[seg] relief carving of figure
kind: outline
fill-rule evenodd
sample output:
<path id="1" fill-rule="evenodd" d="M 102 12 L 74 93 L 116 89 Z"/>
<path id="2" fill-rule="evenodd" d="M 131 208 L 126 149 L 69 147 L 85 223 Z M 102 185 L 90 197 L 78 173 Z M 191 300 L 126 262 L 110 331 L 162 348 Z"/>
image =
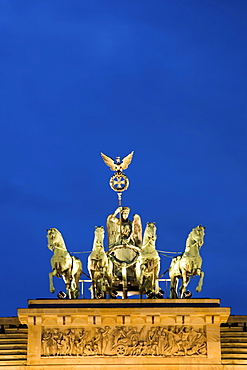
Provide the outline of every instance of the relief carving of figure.
<path id="1" fill-rule="evenodd" d="M 182 331 L 181 339 L 182 341 L 182 345 L 185 357 L 187 354 L 189 339 L 189 329 L 188 327 L 184 327 Z"/>
<path id="2" fill-rule="evenodd" d="M 102 354 L 106 355 L 110 355 L 111 354 L 112 346 L 112 336 L 110 332 L 110 328 L 109 326 L 105 326 L 105 328 L 103 332 L 102 333 Z"/>
<path id="3" fill-rule="evenodd" d="M 94 356 L 95 354 L 93 342 L 87 342 L 87 344 L 85 346 L 84 352 L 85 356 Z"/>
<path id="4" fill-rule="evenodd" d="M 96 347 L 97 347 L 98 354 L 101 355 L 103 354 L 103 337 L 104 329 L 99 327 L 98 329 L 97 327 L 97 331 L 94 337 L 93 338 L 93 342 L 95 346 Z"/>
<path id="5" fill-rule="evenodd" d="M 174 326 L 164 327 L 160 326 L 152 327 L 144 327 L 140 328 L 134 327 L 117 326 L 112 328 L 106 326 L 94 328 L 89 331 L 85 331 L 85 328 L 70 328 L 62 330 L 56 328 L 52 329 L 49 328 L 43 331 L 41 338 L 42 348 L 42 356 L 46 357 L 55 356 L 162 356 L 166 357 L 185 356 L 205 356 L 207 353 L 206 337 L 204 328 L 195 329 L 187 326 Z"/>
<path id="6" fill-rule="evenodd" d="M 79 355 L 83 355 L 85 344 L 86 337 L 86 333 L 84 328 L 80 329 L 79 329 L 78 333 L 74 341 L 75 351 L 76 354 Z"/>
<path id="7" fill-rule="evenodd" d="M 164 349 L 164 354 L 167 356 L 172 356 L 176 350 L 176 344 L 173 331 L 173 327 L 168 326 L 170 327 L 166 328 L 163 329 L 163 330 L 166 335 L 166 343 Z"/>
<path id="8" fill-rule="evenodd" d="M 174 338 L 176 345 L 176 353 L 175 351 L 174 355 L 183 355 L 184 350 L 183 349 L 182 332 L 183 328 L 175 327 L 174 330 Z"/>
<path id="9" fill-rule="evenodd" d="M 193 336 L 193 340 L 189 349 L 188 350 L 188 355 L 204 355 L 207 353 L 206 342 L 206 337 L 204 331 L 200 327 L 199 332 L 195 332 Z M 194 329 L 192 328 L 191 328 L 192 330 Z"/>
<path id="10" fill-rule="evenodd" d="M 48 329 L 48 330 L 45 331 L 42 336 L 42 344 L 43 354 L 46 356 L 50 356 L 50 351 L 52 347 L 53 342 L 52 337 L 52 331 Z"/>

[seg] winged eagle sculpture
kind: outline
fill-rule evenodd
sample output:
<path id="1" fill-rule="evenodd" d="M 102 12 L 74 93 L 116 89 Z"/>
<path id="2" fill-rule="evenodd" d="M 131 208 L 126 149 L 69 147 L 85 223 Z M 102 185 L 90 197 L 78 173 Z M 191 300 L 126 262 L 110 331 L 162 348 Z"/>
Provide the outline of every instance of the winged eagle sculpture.
<path id="1" fill-rule="evenodd" d="M 125 157 L 121 160 L 120 157 L 116 157 L 116 161 L 115 161 L 110 157 L 106 156 L 105 154 L 101 153 L 102 158 L 106 165 L 110 167 L 111 170 L 120 173 L 122 173 L 123 170 L 127 169 L 132 160 L 132 159 L 134 152 L 133 150 L 132 152 Z"/>

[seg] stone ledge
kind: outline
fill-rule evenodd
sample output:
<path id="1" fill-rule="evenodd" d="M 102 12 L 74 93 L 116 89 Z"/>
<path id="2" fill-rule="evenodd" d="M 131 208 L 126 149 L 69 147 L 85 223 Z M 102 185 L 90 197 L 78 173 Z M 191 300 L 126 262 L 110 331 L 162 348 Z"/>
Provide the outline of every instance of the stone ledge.
<path id="1" fill-rule="evenodd" d="M 202 308 L 207 307 L 211 307 L 213 308 L 220 307 L 220 299 L 154 299 L 103 299 L 100 300 L 86 299 L 68 300 L 54 299 L 38 299 L 34 300 L 28 300 L 28 309 L 37 308 L 110 308 L 117 307 L 115 308 L 130 307 L 128 308 L 137 307 L 198 307 Z"/>

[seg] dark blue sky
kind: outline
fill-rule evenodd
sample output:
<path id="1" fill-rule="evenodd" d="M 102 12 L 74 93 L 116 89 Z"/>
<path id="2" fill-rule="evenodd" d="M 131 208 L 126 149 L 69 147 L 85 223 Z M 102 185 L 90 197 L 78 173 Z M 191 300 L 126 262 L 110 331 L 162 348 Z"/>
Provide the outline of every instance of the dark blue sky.
<path id="1" fill-rule="evenodd" d="M 247 314 L 246 281 L 246 238 L 247 194 L 246 158 L 247 44 L 246 1 L 216 0 L 212 1 L 124 0 L 18 1 L 0 0 L 0 104 L 1 142 L 0 200 L 1 214 L 1 291 L 0 316 L 15 316 L 17 307 L 26 307 L 28 299 L 52 297 L 48 286 L 51 252 L 47 249 L 46 228 L 54 227 L 61 230 L 69 251 L 87 251 L 91 249 L 95 225 L 104 225 L 107 215 L 117 208 L 116 196 L 107 184 L 112 172 L 105 166 L 100 156 L 101 151 L 114 158 L 135 151 L 133 161 L 126 173 L 130 180 L 130 188 L 124 194 L 123 203 L 141 216 L 144 222 L 157 221 L 157 249 L 171 251 L 183 251 L 188 232 L 199 223 L 207 226 L 204 246 L 201 250 L 205 280 L 202 292 L 198 294 L 194 290 L 197 277 L 192 282 L 193 297 L 221 298 L 222 306 L 232 306 L 232 314 Z M 162 271 L 169 267 L 170 259 L 162 257 Z M 87 254 L 80 254 L 86 270 Z M 57 278 L 54 282 L 58 290 L 63 287 Z"/>

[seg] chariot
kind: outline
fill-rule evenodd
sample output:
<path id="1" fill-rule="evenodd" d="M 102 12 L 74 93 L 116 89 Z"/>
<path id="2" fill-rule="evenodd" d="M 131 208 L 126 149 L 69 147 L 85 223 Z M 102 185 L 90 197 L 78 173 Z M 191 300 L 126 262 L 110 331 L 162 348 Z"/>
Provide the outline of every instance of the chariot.
<path id="1" fill-rule="evenodd" d="M 103 227 L 96 227 L 92 253 L 90 255 L 88 259 L 88 269 L 92 280 L 92 284 L 91 288 L 92 298 L 106 298 L 107 293 L 112 298 L 120 296 L 125 299 L 132 295 L 139 294 L 141 298 L 144 293 L 149 298 L 162 298 L 163 296 L 158 284 L 158 276 L 160 264 L 160 258 L 155 247 L 156 235 L 156 228 L 155 223 L 148 222 L 146 227 L 142 241 L 142 229 L 140 216 L 134 214 L 134 221 L 128 219 L 129 207 L 119 207 L 114 214 L 108 216 L 107 224 L 108 238 L 108 247 L 105 252 L 103 244 L 104 236 L 104 231 Z M 115 217 L 116 213 L 120 213 L 120 218 Z"/>
<path id="2" fill-rule="evenodd" d="M 139 284 L 138 277 L 136 273 L 136 268 L 139 257 L 140 259 L 141 249 L 133 245 L 124 244 L 126 245 L 119 244 L 108 249 L 106 253 L 108 257 L 112 272 L 111 291 L 110 293 L 113 298 L 116 294 L 125 299 L 129 296 L 139 294 Z"/>

